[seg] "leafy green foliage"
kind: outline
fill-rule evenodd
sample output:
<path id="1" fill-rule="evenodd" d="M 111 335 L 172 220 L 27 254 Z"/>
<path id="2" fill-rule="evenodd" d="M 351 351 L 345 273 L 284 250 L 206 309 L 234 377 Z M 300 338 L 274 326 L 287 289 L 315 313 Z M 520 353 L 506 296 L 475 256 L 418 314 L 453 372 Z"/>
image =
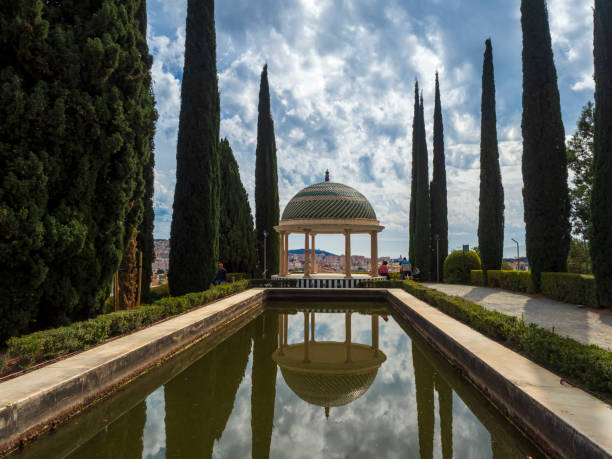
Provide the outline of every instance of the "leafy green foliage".
<path id="1" fill-rule="evenodd" d="M 439 279 L 443 280 L 443 264 L 448 252 L 448 229 L 447 190 L 444 145 L 444 131 L 440 95 L 439 78 L 436 72 L 435 93 L 434 120 L 433 147 L 433 179 L 430 186 L 431 208 L 431 237 L 432 261 L 431 265 L 432 275 L 432 281 L 437 278 L 435 273 L 437 268 L 439 268 Z M 440 239 L 436 241 L 435 235 Z"/>
<path id="2" fill-rule="evenodd" d="M 1 181 L 0 228 L 0 294 L 5 300 L 0 307 L 0 338 L 28 329 L 63 324 L 97 314 L 107 296 L 111 279 L 120 262 L 126 241 L 142 220 L 143 166 L 150 161 L 150 152 L 143 146 L 151 136 L 151 120 L 154 116 L 153 99 L 146 82 L 150 77 L 147 63 L 141 57 L 142 37 L 136 17 L 141 1 L 92 0 L 53 2 L 26 0 L 22 2 L 4 2 L 0 14 L 2 32 L 0 39 L 0 167 Z"/>
<path id="3" fill-rule="evenodd" d="M 219 258 L 226 270 L 253 273 L 256 256 L 255 239 L 251 210 L 248 200 L 248 196 L 240 178 L 239 169 L 228 140 L 224 139 L 220 144 L 221 176 L 221 193 L 220 205 L 221 211 L 219 241 Z"/>
<path id="4" fill-rule="evenodd" d="M 594 146 L 594 179 L 591 205 L 592 219 L 591 251 L 593 262 L 593 271 L 595 275 L 599 306 L 612 307 L 612 76 L 612 56 L 610 52 L 612 48 L 612 6 L 608 0 L 595 0 L 594 19 L 594 47 L 595 69 L 595 123 Z"/>
<path id="5" fill-rule="evenodd" d="M 152 105 L 149 109 L 147 120 L 149 125 L 146 131 L 148 137 L 144 136 L 141 147 L 144 153 L 148 155 L 149 159 L 145 164 L 142 171 L 143 186 L 142 205 L 143 217 L 138 229 L 137 241 L 138 249 L 142 254 L 141 302 L 145 303 L 149 301 L 150 289 L 152 274 L 152 265 L 155 259 L 154 240 L 153 232 L 155 215 L 153 205 L 154 183 L 154 168 L 155 164 L 154 149 L 155 124 L 157 117 L 157 113 Z M 144 82 L 148 89 L 148 93 L 152 93 L 152 84 L 151 69 L 153 60 L 150 54 L 146 39 L 147 29 L 147 15 L 146 0 L 141 0 L 136 15 L 140 34 L 140 38 L 138 42 L 141 55 L 147 69 L 147 74 Z"/>
<path id="6" fill-rule="evenodd" d="M 238 292 L 244 291 L 248 286 L 247 280 L 233 283 L 221 285 L 199 293 L 192 293 L 179 297 L 164 297 L 149 305 L 144 305 L 133 309 L 101 315 L 83 322 L 76 322 L 68 326 L 36 332 L 25 336 L 10 338 L 7 342 L 9 359 L 19 359 L 18 366 L 23 368 L 70 353 L 86 349 L 110 338 L 133 332 L 161 320 Z"/>
<path id="7" fill-rule="evenodd" d="M 464 252 L 460 250 L 457 250 L 448 255 L 448 256 L 444 262 L 444 280 L 448 283 L 468 283 L 470 280 L 470 272 L 473 270 L 477 270 L 481 269 L 481 262 L 476 252 L 472 251 Z"/>
<path id="8" fill-rule="evenodd" d="M 409 258 L 411 262 L 414 260 L 416 243 L 415 237 L 416 219 L 417 183 L 419 144 L 419 137 L 420 133 L 419 126 L 420 107 L 419 98 L 419 90 L 418 81 L 415 81 L 414 98 L 414 108 L 412 130 L 412 144 L 411 167 L 411 190 L 409 216 Z"/>
<path id="9" fill-rule="evenodd" d="M 210 286 L 217 272 L 219 233 L 219 198 L 220 180 L 219 137 L 220 109 L 216 62 L 216 45 L 213 1 L 188 0 L 186 36 L 177 150 L 177 178 L 174 197 L 168 277 L 171 292 L 175 296 L 206 289 Z"/>
<path id="10" fill-rule="evenodd" d="M 591 197 L 593 182 L 593 153 L 594 131 L 593 104 L 589 101 L 583 109 L 577 124 L 577 129 L 575 133 L 567 143 L 567 158 L 568 168 L 573 174 L 573 186 L 568 190 L 571 204 L 571 211 L 570 215 L 573 234 L 587 241 L 591 218 Z"/>
<path id="11" fill-rule="evenodd" d="M 591 258 L 587 241 L 575 238 L 572 238 L 570 245 L 570 249 L 567 262 L 567 271 L 571 273 L 586 274 L 592 274 L 591 265 Z"/>
<path id="12" fill-rule="evenodd" d="M 470 282 L 475 285 L 486 286 L 527 293 L 535 293 L 535 288 L 531 278 L 531 272 L 527 271 L 503 270 L 488 270 L 486 279 L 486 281 L 482 270 L 472 270 L 470 274 Z"/>
<path id="13" fill-rule="evenodd" d="M 569 303 L 590 306 L 597 306 L 597 301 L 595 280 L 592 275 L 586 275 L 566 273 L 542 273 L 541 292 L 548 297 L 557 300 Z"/>
<path id="14" fill-rule="evenodd" d="M 606 394 L 612 394 L 612 352 L 593 345 L 585 345 L 533 324 L 527 324 L 521 319 L 486 309 L 482 306 L 460 297 L 450 296 L 412 281 L 378 281 L 369 283 L 371 287 L 390 288 L 402 288 L 409 293 L 494 340 L 519 353 L 563 377 L 579 384 L 590 390 Z M 545 277 L 543 273 L 542 277 L 543 283 Z"/>
<path id="15" fill-rule="evenodd" d="M 521 0 L 521 20 L 523 36 L 523 113 L 522 121 L 523 149 L 522 169 L 524 184 L 523 192 L 527 255 L 531 266 L 535 285 L 539 287 L 541 272 L 565 272 L 570 240 L 569 213 L 570 209 L 567 180 L 567 158 L 565 148 L 565 136 L 561 113 L 556 69 L 554 65 L 547 11 L 545 0 Z"/>
<path id="16" fill-rule="evenodd" d="M 264 265 L 264 230 L 268 233 L 266 244 L 266 277 L 270 278 L 272 274 L 277 274 L 279 270 L 280 253 L 280 235 L 272 228 L 278 224 L 280 217 L 276 149 L 274 129 L 274 123 L 271 115 L 267 65 L 265 65 L 261 75 L 258 111 L 258 126 L 256 156 L 255 185 L 256 227 L 257 261 L 257 268 L 258 276 L 263 275 Z"/>
<path id="17" fill-rule="evenodd" d="M 493 60 L 491 40 L 487 38 L 483 67 L 482 82 L 480 166 L 480 197 L 478 235 L 480 255 L 485 276 L 488 270 L 500 270 L 503 254 L 504 230 L 504 193 L 499 162 L 498 140 L 496 122 L 496 111 L 495 88 Z"/>

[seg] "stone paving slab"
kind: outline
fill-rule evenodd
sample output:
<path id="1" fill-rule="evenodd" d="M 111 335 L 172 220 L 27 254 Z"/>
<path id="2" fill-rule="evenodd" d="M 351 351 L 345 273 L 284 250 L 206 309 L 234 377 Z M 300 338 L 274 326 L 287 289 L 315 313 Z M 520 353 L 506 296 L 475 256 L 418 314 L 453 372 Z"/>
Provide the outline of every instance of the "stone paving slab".
<path id="1" fill-rule="evenodd" d="M 612 406 L 579 389 L 561 382 L 561 378 L 517 353 L 488 338 L 462 323 L 400 289 L 389 289 L 390 299 L 396 305 L 400 302 L 400 312 L 404 307 L 417 329 L 452 361 L 459 365 L 466 374 L 482 391 L 486 393 L 514 419 L 523 427 L 530 427 L 532 434 L 543 438 L 559 457 L 612 457 Z"/>
<path id="2" fill-rule="evenodd" d="M 494 288 L 465 285 L 425 283 L 426 286 L 440 291 L 448 295 L 459 296 L 479 304 L 488 309 L 494 310 L 505 314 L 524 318 L 525 322 L 535 324 L 550 329 L 554 328 L 555 332 L 563 336 L 568 336 L 584 344 L 595 344 L 605 349 L 612 350 L 612 313 L 605 311 L 600 312 L 591 308 L 561 302 L 546 298 Z"/>

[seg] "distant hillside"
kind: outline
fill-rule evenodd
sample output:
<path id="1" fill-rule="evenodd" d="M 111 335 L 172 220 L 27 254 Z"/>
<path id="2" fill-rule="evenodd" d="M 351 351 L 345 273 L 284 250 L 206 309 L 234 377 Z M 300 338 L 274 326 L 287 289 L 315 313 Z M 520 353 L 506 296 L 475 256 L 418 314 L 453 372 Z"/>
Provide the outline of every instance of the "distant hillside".
<path id="1" fill-rule="evenodd" d="M 322 254 L 326 256 L 337 256 L 336 254 L 321 250 L 317 249 L 316 248 L 315 252 L 317 255 Z M 297 249 L 289 250 L 289 253 L 292 254 L 302 254 L 304 253 L 304 249 L 303 248 L 301 249 Z"/>

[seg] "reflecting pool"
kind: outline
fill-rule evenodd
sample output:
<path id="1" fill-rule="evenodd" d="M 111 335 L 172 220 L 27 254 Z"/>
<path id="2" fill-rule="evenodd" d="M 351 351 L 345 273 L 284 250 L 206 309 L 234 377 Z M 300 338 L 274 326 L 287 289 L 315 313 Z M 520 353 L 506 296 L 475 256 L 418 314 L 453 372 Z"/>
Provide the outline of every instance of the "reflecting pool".
<path id="1" fill-rule="evenodd" d="M 185 351 L 29 446 L 20 453 L 21 457 L 119 458 L 268 458 L 387 458 L 403 457 L 426 458 L 509 458 L 542 457 L 538 450 L 407 325 L 394 318 L 383 303 L 274 303 L 265 305 L 266 311 L 241 328 L 228 332 L 221 343 L 201 343 Z"/>

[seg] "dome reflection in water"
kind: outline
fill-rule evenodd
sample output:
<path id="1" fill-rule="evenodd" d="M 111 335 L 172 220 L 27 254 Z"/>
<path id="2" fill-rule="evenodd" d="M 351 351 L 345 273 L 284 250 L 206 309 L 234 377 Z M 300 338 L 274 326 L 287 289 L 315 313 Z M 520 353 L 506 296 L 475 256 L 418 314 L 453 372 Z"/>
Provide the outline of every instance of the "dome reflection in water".
<path id="1" fill-rule="evenodd" d="M 23 457 L 135 458 L 139 457 L 204 458 L 210 457 L 235 458 L 401 457 L 416 458 L 508 458 L 541 457 L 540 453 L 435 351 L 410 328 L 390 315 L 384 303 L 322 303 L 312 304 L 271 302 L 266 305 L 267 311 L 211 349 L 194 346 L 147 375 L 127 385 L 124 389 L 21 451 Z"/>

